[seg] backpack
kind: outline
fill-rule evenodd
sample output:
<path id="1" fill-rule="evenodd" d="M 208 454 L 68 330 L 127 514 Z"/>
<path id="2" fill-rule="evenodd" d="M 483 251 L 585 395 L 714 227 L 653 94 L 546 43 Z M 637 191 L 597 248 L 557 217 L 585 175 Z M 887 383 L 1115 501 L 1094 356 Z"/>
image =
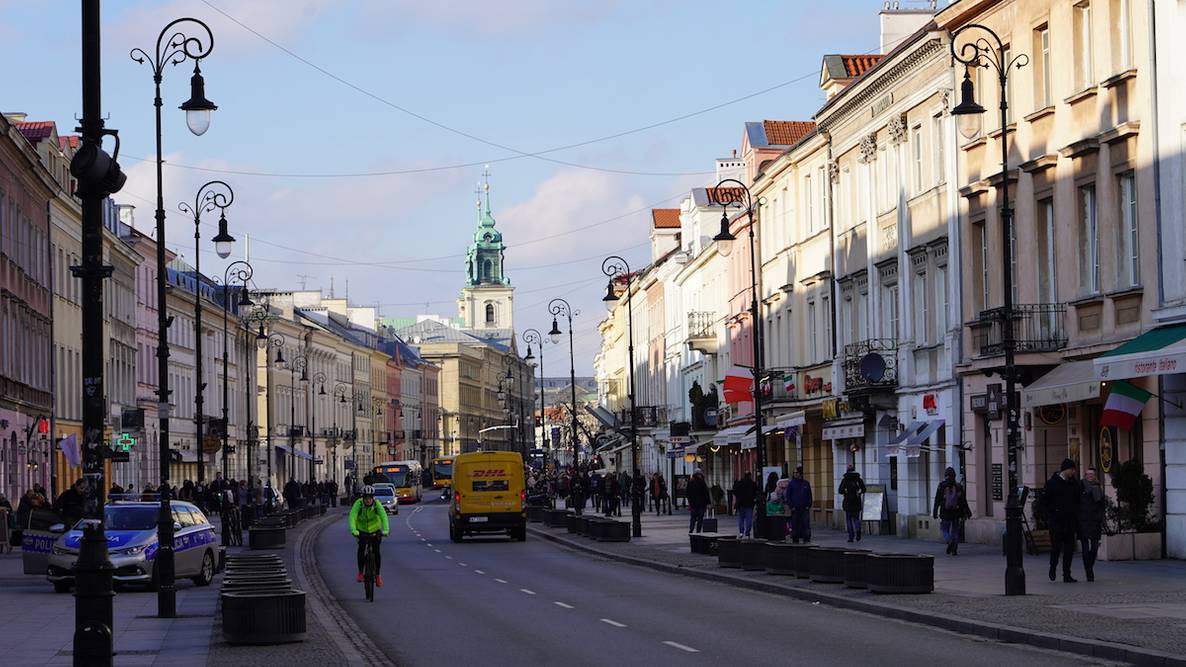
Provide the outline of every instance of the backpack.
<path id="1" fill-rule="evenodd" d="M 943 508 L 945 509 L 954 511 L 959 509 L 959 493 L 956 485 L 952 484 L 947 487 L 944 493 L 943 502 Z"/>

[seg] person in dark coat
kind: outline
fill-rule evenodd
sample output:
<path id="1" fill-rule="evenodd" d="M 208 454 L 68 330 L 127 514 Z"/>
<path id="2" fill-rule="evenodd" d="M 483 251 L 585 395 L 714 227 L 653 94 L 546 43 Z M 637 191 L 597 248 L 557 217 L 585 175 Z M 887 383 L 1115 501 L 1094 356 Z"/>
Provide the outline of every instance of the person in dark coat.
<path id="1" fill-rule="evenodd" d="M 692 479 L 688 482 L 686 494 L 690 512 L 690 519 L 689 532 L 702 533 L 702 525 L 705 512 L 711 501 L 709 489 L 701 470 L 696 469 L 693 474 Z"/>
<path id="2" fill-rule="evenodd" d="M 811 538 L 810 519 L 810 513 L 813 500 L 811 485 L 805 478 L 802 466 L 796 466 L 792 478 L 787 488 L 784 504 L 790 510 L 791 520 L 791 535 L 793 543 L 809 543 Z"/>
<path id="3" fill-rule="evenodd" d="M 754 509 L 757 501 L 758 485 L 754 482 L 752 472 L 746 471 L 741 479 L 735 481 L 732 490 L 732 499 L 737 512 L 738 522 L 738 538 L 750 537 L 753 527 Z"/>
<path id="4" fill-rule="evenodd" d="M 945 469 L 945 478 L 937 487 L 933 505 L 933 517 L 939 519 L 942 536 L 947 545 L 946 554 L 951 555 L 958 555 L 958 546 L 960 538 L 960 526 L 961 522 L 972 515 L 967 501 L 965 488 L 956 481 L 956 472 L 951 466 Z"/>
<path id="5" fill-rule="evenodd" d="M 619 481 L 618 476 L 611 472 L 605 475 L 603 479 L 603 494 L 602 505 L 605 516 L 609 517 L 615 515 L 620 494 Z"/>
<path id="6" fill-rule="evenodd" d="M 86 483 L 84 479 L 77 479 L 74 484 L 60 495 L 53 506 L 53 511 L 60 515 L 64 524 L 69 528 L 73 527 L 83 517 L 85 508 Z"/>
<path id="7" fill-rule="evenodd" d="M 1042 501 L 1051 535 L 1051 553 L 1049 571 L 1049 579 L 1055 582 L 1060 555 L 1063 562 L 1063 581 L 1068 584 L 1077 582 L 1071 575 L 1071 563 L 1073 555 L 1075 537 L 1078 526 L 1081 489 L 1075 480 L 1076 466 L 1075 462 L 1068 458 L 1063 461 L 1058 472 L 1051 476 L 1045 486 Z"/>
<path id="8" fill-rule="evenodd" d="M 1105 494 L 1097 479 L 1097 469 L 1089 467 L 1085 472 L 1081 485 L 1079 514 L 1078 519 L 1078 532 L 1086 578 L 1087 582 L 1095 582 L 1094 566 L 1098 552 L 1105 515 Z"/>
<path id="9" fill-rule="evenodd" d="M 289 481 L 285 485 L 282 492 L 285 501 L 289 509 L 293 509 L 297 508 L 302 497 L 301 485 L 290 477 Z"/>
<path id="10" fill-rule="evenodd" d="M 856 470 L 854 464 L 849 464 L 838 488 L 838 495 L 842 496 L 842 508 L 845 513 L 848 542 L 860 541 L 862 534 L 861 526 L 863 506 L 863 498 L 866 491 L 865 485 L 860 475 Z"/>

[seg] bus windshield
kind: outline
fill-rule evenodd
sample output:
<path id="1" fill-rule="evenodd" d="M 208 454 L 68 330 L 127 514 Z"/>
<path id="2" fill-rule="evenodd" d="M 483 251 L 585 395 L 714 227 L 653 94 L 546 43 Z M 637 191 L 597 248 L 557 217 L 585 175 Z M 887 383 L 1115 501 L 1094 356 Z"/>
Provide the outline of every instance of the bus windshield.
<path id="1" fill-rule="evenodd" d="M 442 461 L 434 462 L 432 471 L 433 479 L 436 481 L 451 479 L 453 466 L 451 459 L 450 461 Z"/>
<path id="2" fill-rule="evenodd" d="M 405 466 L 389 466 L 377 469 L 376 474 L 385 478 L 385 481 L 397 488 L 409 486 L 408 479 L 408 468 Z"/>

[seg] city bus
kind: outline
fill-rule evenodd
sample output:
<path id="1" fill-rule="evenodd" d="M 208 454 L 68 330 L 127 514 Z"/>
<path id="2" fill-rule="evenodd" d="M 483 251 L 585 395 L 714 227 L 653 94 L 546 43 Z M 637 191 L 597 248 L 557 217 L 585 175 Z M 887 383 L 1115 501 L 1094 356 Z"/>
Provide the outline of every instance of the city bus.
<path id="1" fill-rule="evenodd" d="M 527 465 L 534 470 L 541 471 L 545 470 L 548 461 L 547 456 L 547 450 L 539 448 L 535 448 L 528 451 Z"/>
<path id="2" fill-rule="evenodd" d="M 431 468 L 430 470 L 434 489 L 450 488 L 452 486 L 453 466 L 453 458 L 434 458 L 431 462 Z"/>
<path id="3" fill-rule="evenodd" d="M 391 461 L 376 464 L 372 470 L 374 482 L 386 482 L 394 485 L 399 503 L 419 502 L 422 498 L 422 467 L 417 461 L 411 460 Z"/>

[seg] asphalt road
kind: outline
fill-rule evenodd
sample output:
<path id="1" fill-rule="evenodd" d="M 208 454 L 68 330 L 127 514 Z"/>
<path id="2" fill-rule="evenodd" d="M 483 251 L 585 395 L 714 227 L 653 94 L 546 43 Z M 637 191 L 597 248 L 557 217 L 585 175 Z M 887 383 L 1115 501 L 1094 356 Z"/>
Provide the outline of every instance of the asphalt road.
<path id="1" fill-rule="evenodd" d="M 417 506 L 405 506 L 392 522 L 392 536 L 382 544 L 385 587 L 377 590 L 374 603 L 364 601 L 362 585 L 355 583 L 355 544 L 343 523 L 324 530 L 315 546 L 319 571 L 345 610 L 394 661 L 402 665 L 614 665 L 719 664 L 723 660 L 740 660 L 750 664 L 875 664 L 880 666 L 954 660 L 961 665 L 1092 664 L 1090 659 L 983 640 L 795 600 L 638 568 L 577 553 L 529 536 L 524 544 L 501 537 L 471 538 L 459 545 L 449 542 L 445 506 L 436 500 Z"/>

